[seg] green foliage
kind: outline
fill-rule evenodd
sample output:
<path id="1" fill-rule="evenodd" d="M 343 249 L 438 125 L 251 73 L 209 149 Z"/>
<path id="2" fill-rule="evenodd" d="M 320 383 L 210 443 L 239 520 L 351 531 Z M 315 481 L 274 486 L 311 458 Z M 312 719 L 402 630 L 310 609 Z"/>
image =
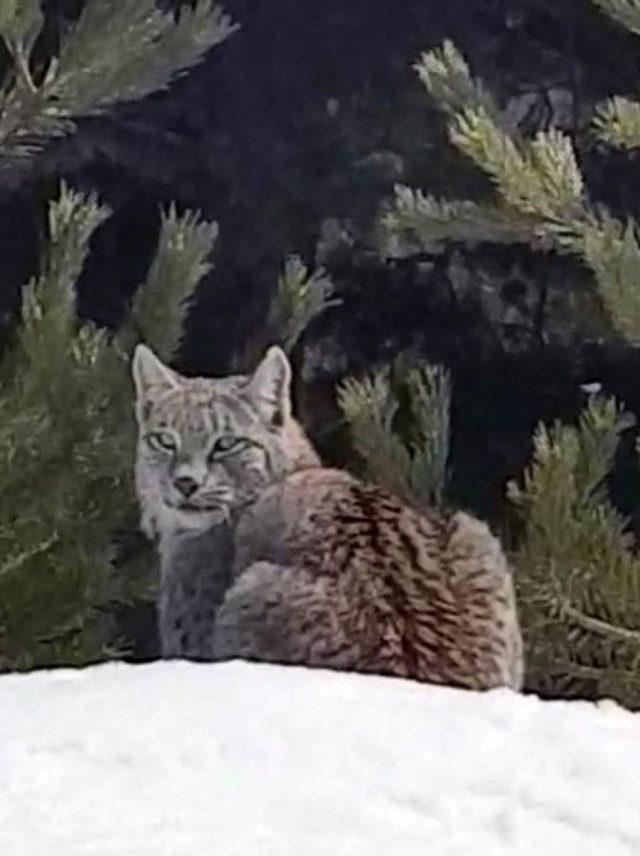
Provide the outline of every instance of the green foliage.
<path id="1" fill-rule="evenodd" d="M 2 83 L 0 94 L 0 152 L 5 156 L 28 156 L 39 150 L 50 138 L 73 131 L 73 117 L 94 115 L 119 102 L 138 99 L 167 86 L 175 76 L 198 63 L 209 49 L 227 37 L 235 28 L 213 0 L 201 0 L 192 8 L 183 8 L 177 21 L 157 9 L 155 0 L 88 0 L 80 17 L 63 39 L 58 56 L 52 57 L 45 71 L 36 78 L 31 69 L 31 52 L 44 22 L 38 0 L 4 0 L 0 16 L 0 33 L 13 59 L 13 70 Z"/>
<path id="2" fill-rule="evenodd" d="M 640 35 L 640 2 L 637 0 L 593 0 L 595 5 L 626 29 L 632 32 Z"/>
<path id="3" fill-rule="evenodd" d="M 620 96 L 616 96 L 607 100 L 597 108 L 594 118 L 594 128 L 599 137 L 611 146 L 626 149 L 640 148 L 640 102 Z M 597 6 L 619 24 L 636 35 L 640 35 L 640 3 L 635 0 L 593 0 Z"/>
<path id="4" fill-rule="evenodd" d="M 504 204 L 519 214 L 535 217 L 541 222 L 541 229 L 555 232 L 556 223 L 572 225 L 575 219 L 581 219 L 584 213 L 582 208 L 583 182 L 570 139 L 555 130 L 538 133 L 532 141 L 521 141 L 520 145 L 496 124 L 485 111 L 466 109 L 455 116 L 450 128 L 450 137 L 453 143 L 490 175 Z"/>
<path id="5" fill-rule="evenodd" d="M 22 320 L 13 349 L 0 365 L 0 531 L 0 664 L 6 668 L 25 669 L 48 664 L 82 664 L 116 654 L 120 649 L 110 617 L 116 604 L 151 594 L 151 580 L 132 576 L 113 565 L 113 534 L 134 511 L 132 480 L 134 433 L 128 359 L 121 342 L 88 323 L 78 326 L 75 317 L 74 284 L 81 270 L 93 232 L 109 214 L 94 198 L 62 188 L 59 198 L 50 205 L 50 233 L 41 273 L 23 292 Z M 176 345 L 180 333 L 177 300 L 188 299 L 206 267 L 205 258 L 215 241 L 216 227 L 187 212 L 181 219 L 171 210 L 164 218 L 156 258 L 135 306 L 156 308 L 149 316 L 149 334 L 164 341 L 168 352 Z M 140 335 L 147 337 L 146 317 L 139 316 Z"/>
<path id="6" fill-rule="evenodd" d="M 77 325 L 74 288 L 87 254 L 92 234 L 110 214 L 93 195 L 84 196 L 63 186 L 59 198 L 49 206 L 48 240 L 38 275 L 23 290 L 20 322 L 14 342 L 0 364 L 0 470 L 3 487 L 0 506 L 0 668 L 24 669 L 41 665 L 86 663 L 120 651 L 111 617 L 115 604 L 149 594 L 150 579 L 129 573 L 115 562 L 114 534 L 134 513 L 132 474 L 134 432 L 127 352 L 143 336 L 168 359 L 180 340 L 184 309 L 207 270 L 218 227 L 189 212 L 179 217 L 173 207 L 163 215 L 157 253 L 146 280 L 133 301 L 133 310 L 120 335 L 112 338 L 89 323 Z M 49 138 L 74 130 L 73 117 L 98 113 L 118 102 L 140 98 L 160 88 L 200 60 L 206 51 L 233 31 L 233 26 L 212 0 L 202 0 L 182 10 L 177 21 L 157 10 L 154 0 L 88 0 L 79 19 L 63 37 L 59 52 L 35 74 L 31 54 L 44 23 L 39 0 L 4 0 L 0 6 L 0 34 L 13 62 L 0 87 L 0 153 L 6 160 L 35 154 Z"/>
<path id="7" fill-rule="evenodd" d="M 24 288 L 22 303 L 22 324 L 19 335 L 21 356 L 29 360 L 33 372 L 47 373 L 52 360 L 65 359 L 75 324 L 75 283 L 83 267 L 92 233 L 109 215 L 108 209 L 100 205 L 94 195 L 84 197 L 71 191 L 63 183 L 59 199 L 49 207 L 49 241 L 41 273 Z M 46 394 L 46 384 L 41 391 Z"/>
<path id="8" fill-rule="evenodd" d="M 331 306 L 336 305 L 340 301 L 333 299 L 334 285 L 323 267 L 311 272 L 299 256 L 293 255 L 285 260 L 284 268 L 279 278 L 276 293 L 271 303 L 267 326 L 278 331 L 278 338 L 283 348 L 289 353 L 304 331 L 314 319 Z"/>
<path id="9" fill-rule="evenodd" d="M 145 330 L 145 340 L 163 360 L 169 361 L 179 343 L 186 312 L 198 282 L 211 270 L 211 252 L 219 234 L 217 224 L 203 221 L 199 214 L 188 212 L 182 217 L 178 216 L 174 205 L 162 217 L 159 247 L 146 280 L 146 287 L 138 289 L 132 306 L 132 318 L 136 327 Z"/>
<path id="10" fill-rule="evenodd" d="M 322 268 L 311 271 L 299 256 L 291 255 L 285 259 L 282 271 L 279 276 L 274 293 L 270 302 L 265 321 L 261 328 L 255 331 L 243 349 L 238 351 L 233 355 L 232 370 L 240 373 L 248 371 L 260 360 L 269 345 L 279 344 L 287 353 L 291 352 L 311 322 L 328 308 L 341 302 L 334 295 L 334 284 L 327 272 Z"/>
<path id="11" fill-rule="evenodd" d="M 637 287 L 637 264 L 640 257 L 640 240 L 635 222 L 622 222 L 601 207 L 589 202 L 571 138 L 554 129 L 536 134 L 533 139 L 525 139 L 505 127 L 497 107 L 480 82 L 472 78 L 465 60 L 448 41 L 442 48 L 424 54 L 417 65 L 419 75 L 432 96 L 449 116 L 449 135 L 453 144 L 491 178 L 495 188 L 495 198 L 485 205 L 461 201 L 440 201 L 403 187 L 397 189 L 396 198 L 383 221 L 389 245 L 406 246 L 432 250 L 447 239 L 527 242 L 537 249 L 553 249 L 578 255 L 593 271 L 601 300 L 617 332 L 632 340 L 640 339 L 640 291 Z M 596 130 L 609 142 L 628 147 L 634 145 L 640 128 L 638 106 L 622 99 L 614 99 L 601 107 L 595 117 Z M 634 2 L 607 2 L 600 0 L 599 5 L 628 26 L 637 21 L 638 5 Z"/>
<path id="12" fill-rule="evenodd" d="M 39 0 L 5 0 L 0 9 L 0 31 L 9 49 L 15 57 L 16 53 L 21 53 L 24 60 L 28 61 L 28 53 L 32 48 L 44 22 L 44 18 Z"/>
<path id="13" fill-rule="evenodd" d="M 410 405 L 410 441 L 411 459 L 410 484 L 417 499 L 425 505 L 441 506 L 444 502 L 448 477 L 447 466 L 449 457 L 451 386 L 449 374 L 440 366 L 423 365 L 418 367 L 410 367 L 403 374 Z"/>
<path id="14" fill-rule="evenodd" d="M 470 201 L 443 200 L 405 186 L 398 186 L 396 190 L 395 199 L 384 216 L 385 233 L 388 244 L 387 254 L 400 257 L 422 252 L 436 253 L 442 250 L 442 241 L 449 240 L 471 243 L 490 240 L 495 243 L 507 244 L 522 243 L 544 247 L 544 237 L 538 234 L 535 221 L 524 216 L 517 216 L 496 206 L 478 204 Z"/>
<path id="15" fill-rule="evenodd" d="M 473 97 L 467 103 L 461 103 L 450 119 L 449 134 L 454 145 L 475 162 L 494 181 L 503 215 L 530 218 L 537 223 L 540 236 L 556 238 L 558 227 L 579 234 L 581 221 L 585 215 L 583 204 L 583 181 L 569 138 L 554 130 L 539 134 L 531 141 L 515 138 L 502 125 L 497 115 L 495 105 L 488 109 L 485 102 Z M 422 78 L 428 87 L 433 79 L 424 70 L 430 67 L 433 57 L 425 53 L 419 66 L 423 71 Z M 466 69 L 466 63 L 448 43 L 439 53 L 446 51 L 448 56 L 458 56 L 457 64 Z M 481 84 L 470 82 L 467 88 L 473 91 Z M 452 109 L 449 101 L 441 105 L 447 110 Z M 442 88 L 438 86 L 431 93 L 436 94 Z"/>
<path id="16" fill-rule="evenodd" d="M 631 422 L 613 401 L 591 398 L 576 428 L 557 425 L 536 430 L 533 461 L 521 486 L 510 484 L 509 495 L 521 521 L 521 536 L 516 554 L 518 592 L 526 645 L 529 688 L 556 694 L 612 695 L 629 706 L 640 707 L 640 562 L 625 521 L 607 499 L 606 482 L 621 433 Z M 383 220 L 387 244 L 401 254 L 442 249 L 445 240 L 527 243 L 539 250 L 553 249 L 578 256 L 592 270 L 600 298 L 616 332 L 633 341 L 640 339 L 640 237 L 637 223 L 621 220 L 589 199 L 571 138 L 555 129 L 526 138 L 508 126 L 495 100 L 470 72 L 467 63 L 450 42 L 421 56 L 416 68 L 423 84 L 447 116 L 449 137 L 454 146 L 490 178 L 494 190 L 486 202 L 440 200 L 400 186 Z M 640 107 L 636 101 L 616 96 L 597 108 L 593 124 L 597 136 L 611 145 L 629 149 L 640 145 Z M 600 9 L 632 32 L 640 34 L 640 2 L 636 0 L 595 0 Z M 408 456 L 393 448 L 405 483 Z"/>
<path id="17" fill-rule="evenodd" d="M 407 500 L 425 507 L 442 505 L 447 483 L 447 465 L 449 453 L 450 382 L 448 374 L 440 367 L 427 365 L 407 366 L 400 360 L 395 366 L 386 368 L 362 379 L 348 378 L 340 385 L 337 400 L 348 424 L 354 448 L 364 462 L 364 476 Z M 401 412 L 402 398 L 408 400 L 408 406 Z"/>
<path id="18" fill-rule="evenodd" d="M 404 498 L 411 497 L 410 476 L 411 462 L 409 452 L 400 438 L 393 430 L 393 419 L 398 407 L 397 402 L 392 395 L 387 371 L 382 370 L 369 377 L 360 379 L 348 378 L 342 382 L 338 392 L 338 403 L 348 423 L 354 447 L 362 459 L 366 476 Z"/>
<path id="19" fill-rule="evenodd" d="M 422 82 L 443 110 L 454 116 L 466 109 L 485 112 L 495 121 L 499 121 L 500 111 L 492 96 L 481 82 L 472 78 L 469 67 L 464 58 L 449 40 L 445 40 L 442 47 L 422 54 L 421 58 L 414 66 Z"/>
<path id="20" fill-rule="evenodd" d="M 527 654 L 527 684 L 532 690 L 577 695 L 587 692 L 595 696 L 612 696 L 629 707 L 640 707 L 640 562 L 633 550 L 634 545 L 625 520 L 606 499 L 606 484 L 621 433 L 635 423 L 633 419 L 620 410 L 614 400 L 590 397 L 576 428 L 556 424 L 550 429 L 540 426 L 534 437 L 534 457 L 521 486 L 511 483 L 508 492 L 524 528 L 521 546 L 515 556 L 517 587 Z"/>
<path id="21" fill-rule="evenodd" d="M 640 103 L 620 96 L 615 96 L 598 107 L 594 117 L 594 127 L 599 137 L 605 142 L 614 147 L 625 149 L 632 149 L 640 146 Z"/>
<path id="22" fill-rule="evenodd" d="M 593 123 L 596 132 L 600 139 L 612 146 L 623 149 L 634 149 L 640 147 L 640 102 L 616 96 L 607 100 L 596 109 Z M 616 22 L 631 32 L 640 35 L 640 3 L 636 0 L 592 0 L 598 7 Z"/>

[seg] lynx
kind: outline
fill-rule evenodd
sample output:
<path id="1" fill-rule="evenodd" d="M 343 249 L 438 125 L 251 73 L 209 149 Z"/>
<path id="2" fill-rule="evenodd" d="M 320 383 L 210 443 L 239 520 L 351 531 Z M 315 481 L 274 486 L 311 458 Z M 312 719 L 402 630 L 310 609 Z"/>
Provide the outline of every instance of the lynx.
<path id="1" fill-rule="evenodd" d="M 277 347 L 270 348 L 252 375 L 206 379 L 183 377 L 162 363 L 145 345 L 139 345 L 133 361 L 139 431 L 136 477 L 144 530 L 158 542 L 161 570 L 159 621 L 164 656 L 197 656 L 207 660 L 237 658 L 382 674 L 475 689 L 507 686 L 518 689 L 522 681 L 522 646 L 510 571 L 499 543 L 485 524 L 463 512 L 444 515 L 415 508 L 376 486 L 363 483 L 344 471 L 324 467 L 291 411 L 290 392 L 291 369 L 285 353 Z"/>

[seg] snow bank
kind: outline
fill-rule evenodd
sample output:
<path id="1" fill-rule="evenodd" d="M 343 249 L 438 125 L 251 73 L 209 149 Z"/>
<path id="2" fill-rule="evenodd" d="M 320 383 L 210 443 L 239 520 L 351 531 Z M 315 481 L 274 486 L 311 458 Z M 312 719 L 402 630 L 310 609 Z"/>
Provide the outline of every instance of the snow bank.
<path id="1" fill-rule="evenodd" d="M 600 708 L 584 703 L 548 703 L 502 691 L 481 695 L 388 679 L 236 663 L 213 665 L 166 663 L 140 667 L 115 664 L 79 671 L 56 671 L 0 678 L 0 854 L 8 856 L 327 856 L 468 856 L 556 856 L 637 856 L 640 852 L 640 718 L 611 705 Z"/>

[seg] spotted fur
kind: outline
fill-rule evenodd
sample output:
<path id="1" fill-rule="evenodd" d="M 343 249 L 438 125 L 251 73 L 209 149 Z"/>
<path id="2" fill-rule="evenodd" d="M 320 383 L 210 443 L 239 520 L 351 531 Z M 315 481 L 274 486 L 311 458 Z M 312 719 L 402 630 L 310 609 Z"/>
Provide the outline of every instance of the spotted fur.
<path id="1" fill-rule="evenodd" d="M 160 597 L 161 631 L 164 605 L 165 655 L 189 654 L 189 640 L 178 639 L 190 611 L 208 609 L 204 622 L 208 630 L 201 655 L 208 659 L 235 657 L 384 674 L 478 689 L 507 685 L 519 689 L 522 681 L 522 647 L 510 571 L 499 543 L 484 524 L 463 512 L 448 516 L 419 511 L 377 487 L 363 484 L 342 470 L 324 468 L 290 411 L 290 368 L 284 353 L 271 348 L 253 376 L 187 380 L 168 369 L 141 345 L 134 361 L 140 434 L 137 467 L 137 481 L 146 532 L 158 538 L 163 580 Z M 167 608 L 167 592 L 195 576 L 206 584 L 181 599 L 181 623 L 177 630 L 175 602 Z M 198 486 L 186 500 L 174 485 L 182 477 L 191 478 Z M 215 533 L 228 533 L 230 548 L 212 542 Z"/>

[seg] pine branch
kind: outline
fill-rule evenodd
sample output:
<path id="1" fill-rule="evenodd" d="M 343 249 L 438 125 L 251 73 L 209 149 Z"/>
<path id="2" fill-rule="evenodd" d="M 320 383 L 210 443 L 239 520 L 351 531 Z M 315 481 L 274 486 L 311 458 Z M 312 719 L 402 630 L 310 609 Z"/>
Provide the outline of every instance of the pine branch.
<path id="1" fill-rule="evenodd" d="M 241 349 L 237 349 L 233 356 L 232 368 L 235 373 L 242 374 L 262 358 L 265 348 L 277 343 L 289 354 L 312 321 L 330 307 L 341 304 L 339 298 L 334 297 L 335 290 L 334 283 L 322 266 L 311 271 L 299 256 L 291 255 L 285 259 L 283 269 L 279 276 L 275 292 L 270 302 L 265 321 L 253 334 Z"/>
<path id="2" fill-rule="evenodd" d="M 448 112 L 457 107 L 450 121 L 450 136 L 453 143 L 493 180 L 498 194 L 498 216 L 491 208 L 471 207 L 471 203 L 439 203 L 403 192 L 401 216 L 392 211 L 391 227 L 413 235 L 416 241 L 428 241 L 431 234 L 442 241 L 446 234 L 456 238 L 475 235 L 475 218 L 487 214 L 486 236 L 497 240 L 506 235 L 496 224 L 513 218 L 517 233 L 523 223 L 531 231 L 533 247 L 551 248 L 580 256 L 593 271 L 603 304 L 616 330 L 632 341 L 640 338 L 640 291 L 637 287 L 637 272 L 640 259 L 640 244 L 636 225 L 631 222 L 625 225 L 604 210 L 593 205 L 586 196 L 582 174 L 570 138 L 556 130 L 537 134 L 532 141 L 512 137 L 488 107 L 474 93 L 484 91 L 477 81 L 458 83 L 469 74 L 458 69 L 461 59 L 447 63 L 441 60 L 443 49 L 423 56 L 422 67 L 438 67 L 440 76 L 426 73 L 421 76 L 432 95 L 443 98 L 442 108 Z M 636 132 L 637 107 L 618 100 L 616 108 L 628 124 L 624 127 L 609 123 L 608 132 L 631 143 Z M 611 111 L 601 114 L 601 131 L 605 134 L 606 118 L 612 116 Z M 636 8 L 636 3 L 618 4 L 618 10 Z M 451 90 L 460 93 L 457 100 L 447 93 Z M 447 87 L 443 81 L 448 75 L 452 79 Z M 463 104 L 465 91 L 469 104 Z"/>
<path id="3" fill-rule="evenodd" d="M 580 222 L 584 218 L 583 179 L 569 138 L 557 131 L 541 132 L 530 142 L 514 138 L 503 125 L 498 107 L 487 97 L 481 83 L 471 78 L 464 59 L 446 42 L 444 47 L 423 55 L 418 67 L 419 74 L 428 91 L 442 109 L 451 114 L 449 130 L 451 142 L 494 181 L 500 197 L 500 214 L 493 213 L 493 222 L 499 217 L 504 221 L 515 214 L 518 232 L 521 218 L 538 239 L 545 229 L 553 235 L 561 220 L 564 228 L 568 222 L 575 231 L 574 221 Z M 433 202 L 424 213 L 432 217 Z M 538 229 L 534 225 L 533 218 L 538 221 Z"/>
<path id="4" fill-rule="evenodd" d="M 393 399 L 387 371 L 380 371 L 375 374 L 360 380 L 349 378 L 342 382 L 338 390 L 338 403 L 347 421 L 355 449 L 364 462 L 366 477 L 407 500 L 413 497 L 411 482 L 411 461 L 409 451 L 394 432 L 392 424 L 398 403 Z"/>
<path id="5" fill-rule="evenodd" d="M 278 280 L 277 290 L 271 305 L 267 322 L 267 327 L 276 331 L 279 340 L 285 350 L 289 353 L 302 334 L 312 321 L 330 307 L 337 305 L 340 301 L 334 298 L 334 283 L 323 268 L 310 271 L 299 256 L 293 255 L 286 259 L 283 271 Z"/>
<path id="6" fill-rule="evenodd" d="M 574 436 L 577 443 L 577 447 L 574 468 L 578 495 L 600 502 L 604 499 L 606 492 L 603 485 L 613 466 L 620 437 L 622 433 L 635 425 L 635 417 L 619 408 L 615 400 L 591 394 L 582 410 Z"/>
<path id="7" fill-rule="evenodd" d="M 157 10 L 154 0 L 90 0 L 76 25 L 63 43 L 55 81 L 47 87 L 46 96 L 53 103 L 48 114 L 84 115 L 97 112 L 120 101 L 137 100 L 166 87 L 175 76 L 201 61 L 206 51 L 223 40 L 235 30 L 229 19 L 212 0 L 200 0 L 193 9 L 183 8 L 178 22 Z M 110 49 L 104 48 L 117 45 L 117 63 Z"/>
<path id="8" fill-rule="evenodd" d="M 560 602 L 560 608 L 563 618 L 571 623 L 579 625 L 582 629 L 600 635 L 619 641 L 631 642 L 640 649 L 640 631 L 627 629 L 588 615 L 574 607 L 567 598 L 562 598 Z"/>
<path id="9" fill-rule="evenodd" d="M 41 7 L 40 0 L 4 0 L 0 7 L 0 34 L 12 54 L 18 46 L 23 47 L 26 53 L 29 53 L 44 23 L 44 17 Z"/>
<path id="10" fill-rule="evenodd" d="M 449 373 L 440 366 L 426 365 L 410 369 L 406 376 L 406 380 L 413 419 L 413 433 L 410 481 L 414 494 L 423 505 L 439 507 L 443 504 L 448 478 L 447 468 L 449 455 L 451 393 L 451 383 Z"/>
<path id="11" fill-rule="evenodd" d="M 584 218 L 583 193 L 583 182 L 570 139 L 556 130 L 538 133 L 532 142 L 519 145 L 482 110 L 476 111 L 467 108 L 453 119 L 450 131 L 451 141 L 492 178 L 506 206 L 518 213 L 535 217 L 552 233 L 559 222 L 563 226 Z"/>
<path id="12" fill-rule="evenodd" d="M 212 267 L 210 260 L 218 235 L 217 224 L 202 220 L 200 214 L 188 212 L 179 217 L 174 205 L 163 215 L 157 251 L 145 282 L 138 290 L 133 302 L 131 317 L 144 338 L 164 360 L 170 360 L 178 346 L 185 317 L 197 286 Z"/>
<path id="13" fill-rule="evenodd" d="M 616 330 L 630 341 L 640 341 L 640 289 L 638 289 L 638 265 L 640 261 L 640 246 L 636 224 L 629 221 L 625 226 L 602 209 L 597 219 L 593 217 L 586 223 L 579 248 L 584 259 L 594 273 L 604 305 Z"/>
<path id="14" fill-rule="evenodd" d="M 623 149 L 632 149 L 640 147 L 640 102 L 617 96 L 610 99 L 596 109 L 593 123 L 596 132 L 600 139 L 612 146 Z"/>
<path id="15" fill-rule="evenodd" d="M 640 35 L 640 0 L 593 0 L 594 4 L 602 10 L 607 15 L 626 29 Z"/>
<path id="16" fill-rule="evenodd" d="M 493 98 L 480 81 L 472 78 L 468 65 L 463 56 L 451 41 L 445 40 L 441 47 L 428 52 L 424 52 L 414 67 L 424 85 L 441 108 L 453 116 L 465 109 L 484 112 L 495 121 L 499 121 L 500 111 Z"/>
<path id="17" fill-rule="evenodd" d="M 443 504 L 448 478 L 451 388 L 449 374 L 439 366 L 409 365 L 401 358 L 391 367 L 359 380 L 347 378 L 338 389 L 338 402 L 349 426 L 353 445 L 363 461 L 367 478 L 401 497 L 422 507 L 439 506 Z M 400 401 L 406 397 L 408 405 L 406 414 L 401 412 Z M 406 421 L 405 430 L 401 432 L 395 421 Z"/>
<path id="18" fill-rule="evenodd" d="M 640 561 L 633 551 L 633 539 L 627 530 L 628 522 L 607 502 L 604 484 L 612 466 L 620 434 L 634 423 L 633 418 L 619 410 L 614 401 L 591 397 L 575 429 L 557 424 L 551 430 L 540 426 L 535 435 L 533 461 L 524 476 L 523 486 L 509 485 L 509 495 L 525 526 L 523 543 L 515 557 L 521 616 L 529 653 L 531 678 L 538 689 L 551 673 L 561 682 L 569 682 L 587 669 L 597 677 L 599 685 L 611 680 L 612 670 L 632 672 L 634 659 L 640 657 Z M 619 683 L 614 695 L 630 704 L 626 689 Z"/>
<path id="19" fill-rule="evenodd" d="M 75 327 L 75 283 L 81 272 L 89 249 L 89 242 L 94 231 L 106 220 L 110 213 L 107 207 L 100 204 L 94 194 L 87 195 L 71 190 L 63 182 L 58 200 L 51 203 L 49 209 L 49 234 L 48 247 L 41 274 L 23 289 L 22 324 L 19 336 L 20 347 L 35 372 L 40 365 L 44 370 L 47 362 L 67 351 Z"/>
<path id="20" fill-rule="evenodd" d="M 58 535 L 55 533 L 32 547 L 17 554 L 6 557 L 0 565 L 0 577 L 6 575 L 15 573 L 20 570 L 29 562 L 33 560 L 36 556 L 40 556 L 50 550 L 58 542 Z"/>
<path id="21" fill-rule="evenodd" d="M 140 99 L 153 92 L 167 87 L 173 79 L 199 62 L 210 48 L 222 41 L 236 29 L 213 0 L 201 0 L 191 9 L 183 9 L 177 22 L 157 9 L 154 0 L 88 0 L 79 19 L 63 40 L 59 56 L 51 64 L 40 86 L 16 87 L 5 94 L 0 120 L 0 151 L 6 156 L 31 156 L 46 144 L 47 140 L 73 131 L 75 117 L 95 115 L 120 102 Z M 23 78 L 27 69 L 34 36 L 11 37 L 17 28 L 14 21 L 2 31 Z"/>
<path id="22" fill-rule="evenodd" d="M 393 247 L 391 256 L 400 257 L 420 252 L 439 252 L 444 241 L 451 240 L 469 243 L 490 242 L 504 244 L 523 243 L 544 248 L 545 240 L 535 219 L 489 205 L 482 205 L 468 201 L 442 200 L 404 186 L 396 186 L 394 202 L 381 220 L 387 245 Z"/>

